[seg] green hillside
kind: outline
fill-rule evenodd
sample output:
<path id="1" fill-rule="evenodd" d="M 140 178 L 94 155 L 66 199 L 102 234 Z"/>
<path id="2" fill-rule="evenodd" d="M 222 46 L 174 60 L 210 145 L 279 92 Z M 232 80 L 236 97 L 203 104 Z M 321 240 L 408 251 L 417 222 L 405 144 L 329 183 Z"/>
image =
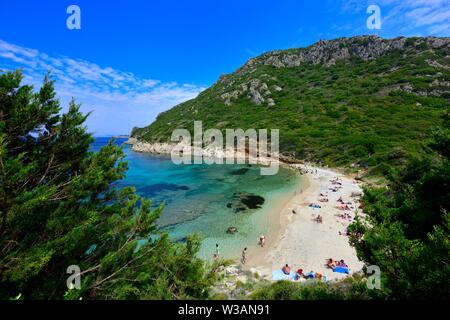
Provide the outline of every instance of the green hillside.
<path id="1" fill-rule="evenodd" d="M 133 137 L 146 142 L 166 142 L 175 128 L 185 128 L 192 130 L 194 120 L 203 120 L 203 128 L 243 128 L 280 128 L 280 150 L 284 156 L 321 163 L 325 165 L 352 168 L 352 170 L 367 169 L 370 174 L 383 174 L 388 165 L 400 166 L 411 156 L 419 156 L 427 151 L 425 145 L 433 126 L 440 125 L 444 114 L 448 114 L 450 97 L 450 38 L 398 38 L 388 40 L 373 36 L 362 36 L 319 42 L 307 48 L 270 52 L 250 60 L 235 72 L 221 77 L 215 84 L 195 98 L 160 114 L 155 122 L 144 128 L 135 128 L 132 133 Z"/>

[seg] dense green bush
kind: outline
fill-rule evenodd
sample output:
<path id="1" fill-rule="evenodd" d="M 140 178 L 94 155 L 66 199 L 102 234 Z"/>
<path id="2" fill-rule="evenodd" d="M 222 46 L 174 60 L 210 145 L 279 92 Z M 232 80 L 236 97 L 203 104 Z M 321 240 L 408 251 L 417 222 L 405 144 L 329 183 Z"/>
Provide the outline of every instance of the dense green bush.
<path id="1" fill-rule="evenodd" d="M 351 244 L 355 246 L 359 258 L 369 264 L 380 266 L 383 290 L 392 299 L 427 299 L 448 300 L 450 292 L 450 241 L 449 237 L 450 231 L 450 121 L 447 112 L 444 116 L 444 127 L 433 131 L 429 154 L 423 159 L 413 159 L 403 170 L 393 169 L 389 171 L 387 188 L 365 188 L 363 202 L 367 218 L 361 218 L 349 226 Z"/>
<path id="2" fill-rule="evenodd" d="M 349 277 L 337 282 L 320 283 L 314 280 L 309 280 L 305 282 L 278 281 L 257 290 L 251 295 L 250 299 L 271 300 L 357 300 L 380 299 L 387 298 L 383 291 L 377 290 L 370 290 L 367 288 L 366 279 L 358 274 L 356 274 L 351 277 Z"/>

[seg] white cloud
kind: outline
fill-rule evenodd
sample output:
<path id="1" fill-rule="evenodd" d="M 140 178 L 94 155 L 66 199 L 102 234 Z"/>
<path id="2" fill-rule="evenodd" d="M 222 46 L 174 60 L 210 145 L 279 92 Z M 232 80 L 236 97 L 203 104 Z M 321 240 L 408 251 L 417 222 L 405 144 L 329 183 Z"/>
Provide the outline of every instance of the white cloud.
<path id="1" fill-rule="evenodd" d="M 171 82 L 165 83 L 158 80 L 141 78 L 130 72 L 125 72 L 109 67 L 103 67 L 88 61 L 62 56 L 51 56 L 33 49 L 26 48 L 9 43 L 0 39 L 0 70 L 13 70 L 21 67 L 24 73 L 24 82 L 39 87 L 45 74 L 50 70 L 55 83 L 57 93 L 65 110 L 71 98 L 75 97 L 76 101 L 82 103 L 82 112 L 94 111 L 88 120 L 89 129 L 97 134 L 117 134 L 128 133 L 133 126 L 144 126 L 154 120 L 157 114 L 177 104 L 195 97 L 205 88 L 196 85 Z"/>

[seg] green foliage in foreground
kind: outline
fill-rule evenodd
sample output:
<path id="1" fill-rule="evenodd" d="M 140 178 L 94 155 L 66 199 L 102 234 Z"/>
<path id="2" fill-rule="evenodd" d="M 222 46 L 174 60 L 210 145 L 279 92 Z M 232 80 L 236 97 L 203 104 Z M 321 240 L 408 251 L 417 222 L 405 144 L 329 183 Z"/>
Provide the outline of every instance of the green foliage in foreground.
<path id="1" fill-rule="evenodd" d="M 93 138 L 83 125 L 87 116 L 79 113 L 79 106 L 72 102 L 68 112 L 63 114 L 55 96 L 53 82 L 46 78 L 40 90 L 36 93 L 31 86 L 21 85 L 22 75 L 17 72 L 0 74 L 0 299 L 20 298 L 29 299 L 149 299 L 206 298 L 210 295 L 208 291 L 216 276 L 213 265 L 211 270 L 196 256 L 200 242 L 197 237 L 190 237 L 185 244 L 176 244 L 157 229 L 156 222 L 163 208 L 151 210 L 150 202 L 137 196 L 133 188 L 117 189 L 115 182 L 124 177 L 127 167 L 122 149 L 111 142 L 96 153 L 88 151 Z M 68 290 L 66 285 L 67 269 L 71 265 L 78 265 L 81 269 L 81 290 Z"/>
<path id="2" fill-rule="evenodd" d="M 380 299 L 385 298 L 382 291 L 376 290 L 368 290 L 365 279 L 359 274 L 354 275 L 334 283 L 319 283 L 314 280 L 310 280 L 306 282 L 300 283 L 289 281 L 279 281 L 257 290 L 250 296 L 251 299 L 260 300 L 357 300 Z"/>
<path id="3" fill-rule="evenodd" d="M 348 228 L 351 233 L 350 242 L 356 248 L 359 258 L 371 265 L 378 265 L 381 271 L 383 289 L 392 299 L 449 299 L 450 293 L 450 218 L 449 214 L 450 206 L 450 120 L 447 113 L 444 118 L 444 128 L 434 130 L 431 147 L 434 151 L 426 159 L 413 161 L 403 171 L 393 170 L 389 178 L 389 187 L 384 189 L 370 188 L 365 190 L 364 202 L 367 219 L 359 219 Z"/>

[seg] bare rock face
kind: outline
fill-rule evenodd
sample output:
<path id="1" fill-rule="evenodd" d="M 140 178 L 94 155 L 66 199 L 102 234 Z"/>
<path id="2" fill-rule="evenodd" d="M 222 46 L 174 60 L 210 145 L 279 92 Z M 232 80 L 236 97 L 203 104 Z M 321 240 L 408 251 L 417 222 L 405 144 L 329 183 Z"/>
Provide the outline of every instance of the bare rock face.
<path id="1" fill-rule="evenodd" d="M 449 38 L 441 38 L 431 37 L 427 37 L 426 40 L 428 45 L 434 48 L 438 48 L 442 47 L 450 45 L 449 44 Z"/>
<path id="2" fill-rule="evenodd" d="M 131 137 L 126 141 L 123 143 L 127 144 L 132 145 L 138 142 L 139 141 L 135 138 Z"/>
<path id="3" fill-rule="evenodd" d="M 327 66 L 333 65 L 340 60 L 345 60 L 356 57 L 366 61 L 375 59 L 385 54 L 389 51 L 396 49 L 402 49 L 405 44 L 405 38 L 399 38 L 392 40 L 385 40 L 375 36 L 359 36 L 361 37 L 344 38 L 328 41 L 323 40 L 305 49 L 298 49 L 288 53 L 285 51 L 278 51 L 270 52 L 262 56 L 261 62 L 266 65 L 271 65 L 279 68 L 286 67 L 293 67 L 298 66 L 303 63 L 321 64 Z"/>
<path id="4" fill-rule="evenodd" d="M 265 101 L 265 100 L 257 89 L 254 88 L 250 88 L 250 94 L 249 92 L 250 99 L 254 104 L 259 105 L 263 104 Z"/>
<path id="5" fill-rule="evenodd" d="M 220 97 L 224 102 L 226 106 L 230 106 L 234 100 L 238 99 L 239 96 L 246 94 L 248 98 L 253 104 L 260 105 L 267 104 L 268 107 L 271 107 L 275 105 L 274 100 L 270 97 L 271 93 L 267 84 L 263 81 L 259 79 L 255 78 L 245 83 L 240 84 L 237 90 L 235 90 L 223 93 Z M 279 91 L 283 90 L 279 87 L 276 87 L 275 91 Z"/>
<path id="6" fill-rule="evenodd" d="M 237 99 L 240 93 L 238 90 L 236 90 L 234 91 L 225 93 L 221 95 L 221 98 L 225 101 L 225 105 L 228 106 L 229 106 L 233 103 L 231 102 L 233 99 Z"/>
<path id="7" fill-rule="evenodd" d="M 341 38 L 333 40 L 322 40 L 306 48 L 295 49 L 269 52 L 257 58 L 253 59 L 240 68 L 237 72 L 243 72 L 254 67 L 257 64 L 261 64 L 274 66 L 278 68 L 291 67 L 296 67 L 303 63 L 321 64 L 327 66 L 333 65 L 338 61 L 353 58 L 359 58 L 365 61 L 376 59 L 395 50 L 404 49 L 408 46 L 413 50 L 422 43 L 425 43 L 433 48 L 441 48 L 450 44 L 450 38 L 437 38 L 433 37 L 419 38 L 414 42 L 407 43 L 407 38 L 403 37 L 388 40 L 375 36 L 357 36 L 350 38 Z"/>
<path id="8" fill-rule="evenodd" d="M 274 88 L 273 89 L 278 92 L 282 91 L 282 88 L 276 85 L 272 87 Z"/>

